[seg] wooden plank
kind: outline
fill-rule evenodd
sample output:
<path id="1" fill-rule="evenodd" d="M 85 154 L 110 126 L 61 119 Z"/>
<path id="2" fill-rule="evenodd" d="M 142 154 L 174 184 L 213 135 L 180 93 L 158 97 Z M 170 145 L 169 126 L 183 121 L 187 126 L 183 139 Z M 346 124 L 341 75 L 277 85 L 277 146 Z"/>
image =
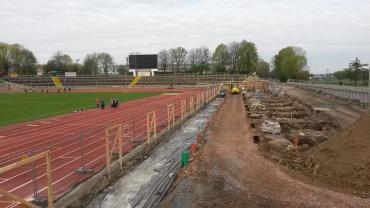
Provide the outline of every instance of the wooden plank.
<path id="1" fill-rule="evenodd" d="M 4 167 L 0 168 L 0 174 L 2 174 L 15 168 L 31 163 L 36 160 L 43 158 L 46 156 L 46 152 L 43 152 L 38 154 L 25 159 L 14 163 Z"/>
<path id="2" fill-rule="evenodd" d="M 22 198 L 5 190 L 1 188 L 0 189 L 0 194 L 1 194 L 9 198 L 21 203 L 22 204 L 23 204 L 31 208 L 39 208 L 39 207 L 30 202 L 29 202 Z"/>
<path id="3" fill-rule="evenodd" d="M 50 151 L 47 151 L 46 154 L 47 174 L 47 178 L 48 194 L 48 208 L 53 208 L 53 194 L 52 181 L 51 168 L 51 164 Z"/>
<path id="4" fill-rule="evenodd" d="M 106 167 L 108 175 L 109 180 L 110 178 L 110 157 L 109 142 L 109 132 L 107 127 L 106 132 Z"/>

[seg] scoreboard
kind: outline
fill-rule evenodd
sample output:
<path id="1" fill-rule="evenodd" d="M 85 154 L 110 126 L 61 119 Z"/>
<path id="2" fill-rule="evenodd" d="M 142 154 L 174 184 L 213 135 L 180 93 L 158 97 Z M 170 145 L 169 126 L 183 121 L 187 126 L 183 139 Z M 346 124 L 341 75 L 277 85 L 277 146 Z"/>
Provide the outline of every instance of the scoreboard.
<path id="1" fill-rule="evenodd" d="M 157 69 L 158 67 L 158 55 L 156 54 L 149 54 L 145 55 L 129 55 L 129 68 L 132 69 Z"/>

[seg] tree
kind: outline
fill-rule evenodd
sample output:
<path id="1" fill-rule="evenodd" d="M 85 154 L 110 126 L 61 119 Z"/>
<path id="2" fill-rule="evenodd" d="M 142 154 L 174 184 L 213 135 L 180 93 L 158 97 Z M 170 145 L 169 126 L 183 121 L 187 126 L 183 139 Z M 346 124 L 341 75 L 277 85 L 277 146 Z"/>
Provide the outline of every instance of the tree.
<path id="1" fill-rule="evenodd" d="M 301 77 L 302 76 L 297 76 L 304 71 L 305 71 L 305 67 L 307 66 L 307 60 L 305 52 L 302 48 L 298 47 L 289 46 L 280 50 L 278 54 L 274 56 L 273 61 L 274 68 L 273 73 L 275 77 L 284 82 L 288 80 L 289 79 L 297 79 Z"/>
<path id="2" fill-rule="evenodd" d="M 116 69 L 117 71 L 120 75 L 127 74 L 129 70 L 128 69 L 126 65 L 118 65 Z"/>
<path id="3" fill-rule="evenodd" d="M 83 74 L 96 75 L 99 73 L 99 57 L 97 53 L 92 53 L 94 54 L 87 54 L 85 58 L 83 63 L 82 72 Z"/>
<path id="4" fill-rule="evenodd" d="M 104 74 L 107 75 L 110 69 L 112 72 L 114 69 L 114 64 L 113 59 L 111 55 L 107 53 L 99 53 L 98 56 L 98 60 L 99 64 L 101 64 Z"/>
<path id="5" fill-rule="evenodd" d="M 0 41 L 0 72 L 3 72 L 8 73 L 9 70 L 11 66 L 11 63 L 9 51 L 9 45 L 5 43 L 1 43 Z"/>
<path id="6" fill-rule="evenodd" d="M 169 64 L 170 62 L 172 72 L 176 72 L 180 71 L 181 67 L 182 69 L 185 63 L 187 52 L 185 48 L 181 47 L 176 47 L 178 48 L 171 48 L 169 51 Z"/>
<path id="7" fill-rule="evenodd" d="M 238 71 L 241 73 L 245 73 L 250 74 L 256 71 L 256 67 L 258 62 L 258 56 L 257 49 L 254 43 L 243 40 L 240 44 L 240 45 L 238 49 L 238 54 L 239 58 L 237 59 L 239 60 L 238 65 Z"/>
<path id="8" fill-rule="evenodd" d="M 361 75 L 363 71 L 367 71 L 368 70 L 364 68 L 364 66 L 368 66 L 368 64 L 362 64 L 360 60 L 356 57 L 354 61 L 352 61 L 349 65 L 349 69 L 352 70 L 353 70 L 354 74 L 354 79 L 356 87 L 359 79 L 360 78 L 364 76 L 361 76 Z"/>
<path id="9" fill-rule="evenodd" d="M 169 57 L 169 52 L 166 50 L 161 50 L 158 55 L 160 69 L 162 69 L 164 73 L 165 72 L 166 72 L 169 62 L 170 56 Z"/>
<path id="10" fill-rule="evenodd" d="M 179 70 L 180 72 L 181 66 L 182 68 L 185 62 L 187 53 L 186 49 L 182 47 L 178 47 L 176 50 L 176 69 L 177 73 Z"/>
<path id="11" fill-rule="evenodd" d="M 214 64 L 213 71 L 216 73 L 226 73 L 227 71 L 226 67 L 224 65 L 220 64 L 216 64 L 215 66 Z"/>
<path id="12" fill-rule="evenodd" d="M 239 53 L 240 43 L 235 42 L 231 42 L 228 47 L 228 54 L 231 66 L 231 70 L 234 72 L 236 72 L 237 67 L 239 63 Z"/>
<path id="13" fill-rule="evenodd" d="M 55 71 L 61 74 L 65 72 L 68 72 L 73 71 L 73 63 L 72 59 L 69 55 L 64 53 L 60 51 L 58 51 L 53 55 L 51 59 L 50 58 L 44 68 L 44 72 L 48 72 Z"/>
<path id="14" fill-rule="evenodd" d="M 14 44 L 10 45 L 6 43 L 0 43 L 0 71 L 8 73 L 10 68 L 14 68 L 15 72 L 19 74 L 35 74 L 36 72 L 36 67 L 37 61 L 35 57 L 31 51 L 18 44 Z"/>
<path id="15" fill-rule="evenodd" d="M 257 65 L 256 69 L 256 73 L 259 77 L 264 78 L 268 78 L 270 75 L 270 67 L 269 63 L 266 62 L 262 59 L 260 59 Z"/>
<path id="16" fill-rule="evenodd" d="M 229 55 L 227 46 L 224 44 L 219 44 L 216 48 L 212 58 L 213 60 L 216 64 L 224 66 L 226 69 L 226 66 L 229 62 Z"/>
<path id="17" fill-rule="evenodd" d="M 191 49 L 189 53 L 188 59 L 190 64 L 191 64 L 191 71 L 195 73 L 199 73 L 201 74 L 205 73 L 203 72 L 208 73 L 209 69 L 209 62 L 211 58 L 210 50 L 206 47 L 200 47 L 202 48 Z"/>

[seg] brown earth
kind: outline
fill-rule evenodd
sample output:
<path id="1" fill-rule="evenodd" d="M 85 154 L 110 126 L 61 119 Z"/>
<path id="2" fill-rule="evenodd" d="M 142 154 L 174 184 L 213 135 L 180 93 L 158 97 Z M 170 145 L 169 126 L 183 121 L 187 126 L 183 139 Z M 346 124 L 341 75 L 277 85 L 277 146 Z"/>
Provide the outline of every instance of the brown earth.
<path id="1" fill-rule="evenodd" d="M 370 199 L 363 199 L 359 197 L 330 190 L 326 188 L 315 186 L 292 177 L 282 170 L 280 166 L 263 157 L 257 147 L 252 138 L 253 136 L 249 128 L 249 124 L 246 118 L 242 97 L 237 95 L 229 95 L 221 106 L 213 121 L 208 134 L 208 141 L 203 150 L 198 153 L 188 167 L 183 169 L 179 174 L 174 184 L 162 204 L 162 207 L 275 207 L 295 207 L 369 207 L 370 203 Z"/>
<path id="2" fill-rule="evenodd" d="M 307 159 L 304 163 L 312 169 L 317 168 L 315 177 L 317 177 L 323 181 L 341 187 L 348 188 L 367 193 L 370 193 L 370 116 L 364 114 L 361 118 L 346 129 L 341 131 L 334 135 L 325 142 L 311 149 L 304 154 Z"/>

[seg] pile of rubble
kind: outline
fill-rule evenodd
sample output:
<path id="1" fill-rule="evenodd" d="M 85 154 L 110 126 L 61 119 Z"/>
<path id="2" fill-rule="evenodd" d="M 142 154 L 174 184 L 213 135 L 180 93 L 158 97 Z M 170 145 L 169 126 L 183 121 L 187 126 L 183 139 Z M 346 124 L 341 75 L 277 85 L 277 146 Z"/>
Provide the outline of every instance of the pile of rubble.
<path id="1" fill-rule="evenodd" d="M 286 94 L 282 88 L 276 87 L 268 86 L 266 92 L 254 90 L 243 93 L 243 97 L 245 101 L 245 107 L 254 133 L 258 139 L 259 146 L 263 149 L 267 156 L 287 166 L 297 170 L 304 170 L 304 161 L 300 160 L 300 155 L 313 147 L 327 140 L 329 136 L 333 134 L 338 126 L 327 116 L 321 114 L 323 113 L 314 113 L 310 107 L 305 105 L 290 97 Z"/>

